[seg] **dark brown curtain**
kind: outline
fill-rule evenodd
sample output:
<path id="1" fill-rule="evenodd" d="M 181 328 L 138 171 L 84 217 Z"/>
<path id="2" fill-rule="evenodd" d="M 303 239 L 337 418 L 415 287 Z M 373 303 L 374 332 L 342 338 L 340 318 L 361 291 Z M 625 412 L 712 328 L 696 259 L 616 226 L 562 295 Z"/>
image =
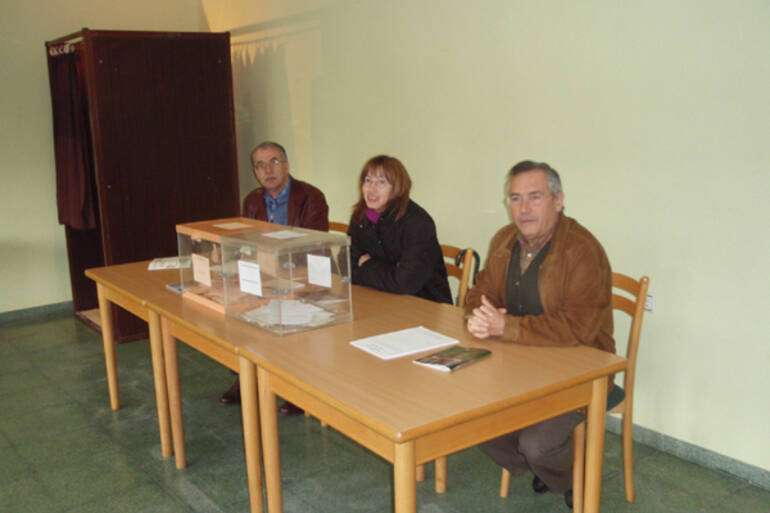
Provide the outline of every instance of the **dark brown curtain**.
<path id="1" fill-rule="evenodd" d="M 82 59 L 82 52 L 78 51 L 79 44 L 62 44 L 47 46 L 49 75 L 53 115 L 53 127 L 57 185 L 57 202 L 59 223 L 78 230 L 96 229 L 95 187 L 87 100 Z"/>

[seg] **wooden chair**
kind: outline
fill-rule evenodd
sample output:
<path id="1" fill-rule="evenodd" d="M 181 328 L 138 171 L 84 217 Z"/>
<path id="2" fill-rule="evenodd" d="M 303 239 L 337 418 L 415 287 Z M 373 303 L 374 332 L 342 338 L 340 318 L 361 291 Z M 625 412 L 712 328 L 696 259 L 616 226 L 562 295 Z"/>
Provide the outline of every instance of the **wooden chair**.
<path id="1" fill-rule="evenodd" d="M 457 297 L 455 304 L 462 307 L 465 302 L 465 297 L 469 288 L 473 283 L 479 267 L 480 257 L 472 248 L 461 249 L 457 247 L 448 245 L 441 245 L 442 250 L 448 275 L 454 277 L 459 281 Z M 435 489 L 437 493 L 444 493 L 446 489 L 447 460 L 445 455 L 435 460 Z M 417 481 L 424 481 L 424 466 L 420 464 L 417 468 Z"/>
<path id="2" fill-rule="evenodd" d="M 348 225 L 344 223 L 334 222 L 329 222 L 329 231 L 334 231 L 341 232 L 347 234 L 348 226 Z"/>
<path id="3" fill-rule="evenodd" d="M 624 479 L 626 499 L 631 503 L 635 501 L 635 492 L 633 480 L 633 403 L 636 365 L 646 299 L 650 281 L 647 276 L 642 276 L 638 281 L 622 273 L 613 273 L 612 280 L 613 289 L 619 289 L 627 293 L 631 298 L 613 292 L 612 299 L 613 310 L 619 310 L 630 316 L 631 321 L 626 354 L 628 365 L 624 377 L 624 384 L 622 388 L 616 385 L 607 400 L 609 412 L 622 414 L 622 435 Z M 585 463 L 585 422 L 581 422 L 573 431 L 573 501 L 575 513 L 582 513 Z M 500 497 L 507 497 L 509 487 L 510 473 L 503 468 L 500 489 Z"/>
<path id="4" fill-rule="evenodd" d="M 459 306 L 463 306 L 465 301 L 465 296 L 469 288 L 472 284 L 478 271 L 479 263 L 479 255 L 471 248 L 461 249 L 457 247 L 448 245 L 441 245 L 442 250 L 448 275 L 457 279 L 459 283 L 458 288 L 458 292 L 455 304 Z"/>

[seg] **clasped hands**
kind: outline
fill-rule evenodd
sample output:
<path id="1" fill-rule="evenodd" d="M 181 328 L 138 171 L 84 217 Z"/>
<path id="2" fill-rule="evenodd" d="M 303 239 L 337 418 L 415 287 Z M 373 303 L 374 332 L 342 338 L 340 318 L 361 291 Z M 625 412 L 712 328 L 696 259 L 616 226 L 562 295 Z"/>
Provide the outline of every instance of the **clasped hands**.
<path id="1" fill-rule="evenodd" d="M 481 297 L 481 305 L 473 309 L 472 313 L 467 322 L 467 329 L 476 338 L 484 339 L 493 336 L 501 336 L 505 329 L 507 309 L 503 308 L 496 308 L 483 294 Z"/>

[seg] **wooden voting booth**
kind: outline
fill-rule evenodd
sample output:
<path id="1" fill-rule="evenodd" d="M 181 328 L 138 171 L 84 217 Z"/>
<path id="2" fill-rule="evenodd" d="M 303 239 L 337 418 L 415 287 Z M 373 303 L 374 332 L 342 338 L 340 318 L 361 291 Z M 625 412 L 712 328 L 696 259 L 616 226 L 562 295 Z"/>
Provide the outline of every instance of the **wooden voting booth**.
<path id="1" fill-rule="evenodd" d="M 177 254 L 175 226 L 179 223 L 238 215 L 239 199 L 229 34 L 83 30 L 46 43 L 53 114 L 59 220 L 65 227 L 74 308 L 82 316 L 98 306 L 95 285 L 84 277 L 84 269 Z M 111 312 L 116 339 L 126 340 L 146 335 L 146 324 L 126 312 L 113 308 Z"/>

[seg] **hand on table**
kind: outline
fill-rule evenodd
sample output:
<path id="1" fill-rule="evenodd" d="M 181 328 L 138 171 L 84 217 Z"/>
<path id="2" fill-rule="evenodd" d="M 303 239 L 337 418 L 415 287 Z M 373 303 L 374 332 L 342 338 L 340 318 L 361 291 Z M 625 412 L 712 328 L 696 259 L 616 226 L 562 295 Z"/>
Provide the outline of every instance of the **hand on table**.
<path id="1" fill-rule="evenodd" d="M 467 328 L 470 333 L 477 338 L 484 339 L 493 336 L 499 336 L 503 334 L 506 322 L 506 308 L 496 308 L 483 294 L 481 298 L 482 304 L 473 310 L 472 315 L 468 320 L 467 324 Z"/>

